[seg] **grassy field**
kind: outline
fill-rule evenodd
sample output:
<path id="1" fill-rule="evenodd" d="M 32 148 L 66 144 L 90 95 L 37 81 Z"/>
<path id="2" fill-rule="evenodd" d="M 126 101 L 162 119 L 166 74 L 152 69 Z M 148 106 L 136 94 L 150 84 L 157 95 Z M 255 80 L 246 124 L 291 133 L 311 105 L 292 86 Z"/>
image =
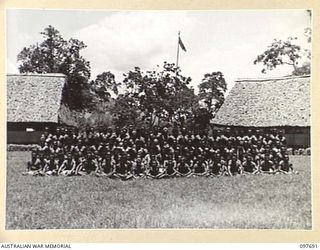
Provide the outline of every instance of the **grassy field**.
<path id="1" fill-rule="evenodd" d="M 21 172 L 25 170 L 26 163 L 30 156 L 29 152 L 8 152 L 7 157 L 6 229 L 70 229 L 81 228 L 85 229 L 98 228 L 203 228 L 226 229 L 244 228 L 253 229 L 311 229 L 311 194 L 310 171 L 310 156 L 292 156 L 291 160 L 295 169 L 299 171 L 299 175 L 253 176 L 247 176 L 212 178 L 205 177 L 155 180 L 144 180 L 123 181 L 100 178 L 94 176 L 76 177 L 42 177 L 22 176 Z"/>

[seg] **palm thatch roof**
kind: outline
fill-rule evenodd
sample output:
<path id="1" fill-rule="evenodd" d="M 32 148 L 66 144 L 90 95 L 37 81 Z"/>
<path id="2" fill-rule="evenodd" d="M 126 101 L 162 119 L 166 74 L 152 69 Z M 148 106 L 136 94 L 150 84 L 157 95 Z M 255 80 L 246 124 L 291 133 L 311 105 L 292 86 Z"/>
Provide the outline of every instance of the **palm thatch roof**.
<path id="1" fill-rule="evenodd" d="M 310 126 L 310 76 L 301 76 L 297 77 L 290 77 L 262 79 L 244 79 L 236 81 L 235 85 L 230 92 L 221 108 L 211 122 L 213 124 L 231 126 L 258 127 L 298 126 L 301 127 Z"/>
<path id="2" fill-rule="evenodd" d="M 7 77 L 7 122 L 52 122 L 57 123 L 58 121 L 59 112 L 62 96 L 62 91 L 66 80 L 65 75 L 61 74 L 9 74 Z"/>

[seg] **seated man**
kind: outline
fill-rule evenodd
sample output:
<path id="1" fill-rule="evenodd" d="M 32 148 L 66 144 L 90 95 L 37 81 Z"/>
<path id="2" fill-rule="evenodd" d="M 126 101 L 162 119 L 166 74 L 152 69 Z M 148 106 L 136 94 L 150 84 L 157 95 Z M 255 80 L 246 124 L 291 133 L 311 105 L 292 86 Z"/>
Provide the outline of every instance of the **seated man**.
<path id="1" fill-rule="evenodd" d="M 168 177 L 174 177 L 176 174 L 177 173 L 176 166 L 177 165 L 175 160 L 173 156 L 173 154 L 169 154 L 168 159 L 167 158 L 164 162 L 165 173 L 163 174 Z"/>
<path id="2" fill-rule="evenodd" d="M 160 171 L 160 162 L 157 160 L 156 155 L 152 154 L 150 159 L 149 166 L 146 173 L 147 177 L 154 179 L 157 179 L 162 178 L 164 174 Z"/>
<path id="3" fill-rule="evenodd" d="M 265 154 L 264 158 L 265 159 L 261 160 L 260 165 L 260 172 L 263 173 L 267 174 L 271 174 L 275 173 L 275 165 L 273 161 L 271 161 L 268 154 Z"/>
<path id="4" fill-rule="evenodd" d="M 49 159 L 46 163 L 45 170 L 44 168 L 45 175 L 49 176 L 54 175 L 56 175 L 58 171 L 59 167 L 59 162 L 58 155 L 53 153 L 51 153 L 49 157 Z"/>
<path id="5" fill-rule="evenodd" d="M 83 154 L 81 154 L 83 153 L 79 151 L 78 153 L 74 154 L 73 160 L 74 158 L 76 166 L 75 173 L 75 175 L 79 175 L 78 173 L 82 167 L 86 159 L 85 158 Z"/>
<path id="6" fill-rule="evenodd" d="M 84 156 L 81 159 L 81 163 L 79 164 L 78 165 L 75 171 L 76 176 L 77 175 L 81 175 L 82 176 L 90 174 L 94 172 L 94 174 L 97 170 L 99 166 L 97 161 L 91 152 L 89 152 L 88 151 L 86 159 Z"/>
<path id="7" fill-rule="evenodd" d="M 210 175 L 213 176 L 220 176 L 223 172 L 223 167 L 221 163 L 221 155 L 218 153 L 217 155 L 216 153 L 212 159 L 211 158 L 208 164 L 209 172 Z"/>
<path id="8" fill-rule="evenodd" d="M 28 161 L 27 164 L 27 168 L 28 172 L 30 170 L 34 170 L 35 168 L 35 164 L 37 159 L 39 159 L 39 156 L 37 152 L 39 151 L 36 150 L 32 150 L 31 155 L 31 161 Z"/>
<path id="9" fill-rule="evenodd" d="M 144 177 L 145 175 L 145 166 L 142 158 L 140 154 L 141 153 L 138 153 L 136 159 L 134 159 L 132 164 L 133 168 L 133 172 L 134 178 Z"/>
<path id="10" fill-rule="evenodd" d="M 232 176 L 240 174 L 242 174 L 242 166 L 241 161 L 237 159 L 236 155 L 232 155 L 230 160 L 228 161 L 227 170 L 227 175 Z"/>
<path id="11" fill-rule="evenodd" d="M 133 175 L 131 174 L 130 163 L 127 158 L 127 156 L 125 152 L 123 154 L 119 153 L 115 163 L 115 170 L 114 177 L 118 178 L 122 180 L 128 180 L 133 178 Z"/>
<path id="12" fill-rule="evenodd" d="M 273 154 L 270 148 L 270 145 L 266 145 L 262 154 L 261 153 L 261 157 L 263 160 L 267 158 L 265 157 L 268 157 L 268 160 L 273 160 Z"/>
<path id="13" fill-rule="evenodd" d="M 178 157 L 177 164 L 177 171 L 176 176 L 181 177 L 188 177 L 192 176 L 192 170 L 191 170 L 189 165 L 187 161 L 184 156 L 179 155 Z"/>
<path id="14" fill-rule="evenodd" d="M 72 157 L 70 152 L 69 154 L 68 152 L 67 157 L 63 162 L 61 166 L 59 167 L 58 172 L 57 174 L 59 175 L 70 176 L 75 174 L 76 170 L 76 163 L 74 159 Z"/>
<path id="15" fill-rule="evenodd" d="M 253 157 L 250 155 L 248 155 L 244 160 L 244 162 L 242 164 L 242 169 L 244 174 L 254 174 L 258 173 L 259 170 L 257 164 L 253 161 Z"/>
<path id="16" fill-rule="evenodd" d="M 96 176 L 100 177 L 103 176 L 108 177 L 112 177 L 115 172 L 115 162 L 113 158 L 112 157 L 110 152 L 107 152 L 105 157 L 101 157 L 98 162 L 98 167 L 99 165 L 97 172 L 96 171 Z"/>
<path id="17" fill-rule="evenodd" d="M 42 168 L 41 164 L 40 163 L 40 158 L 36 151 L 32 151 L 31 157 L 31 161 L 28 161 L 27 164 L 27 171 L 22 173 L 22 175 L 31 175 L 35 176 L 39 174 L 39 172 Z"/>
<path id="18" fill-rule="evenodd" d="M 207 176 L 208 174 L 208 164 L 207 162 L 201 154 L 197 159 L 194 160 L 193 172 L 194 176 Z"/>
<path id="19" fill-rule="evenodd" d="M 279 169 L 280 173 L 288 174 L 292 173 L 296 173 L 296 174 L 299 172 L 294 171 L 292 165 L 289 161 L 289 155 L 287 154 L 285 154 L 283 159 L 279 162 Z"/>
<path id="20" fill-rule="evenodd" d="M 146 169 L 149 165 L 150 161 L 151 160 L 150 155 L 147 149 L 142 150 L 144 151 L 139 151 L 139 154 L 140 152 L 142 157 L 142 161 L 144 165 L 145 167 L 146 165 Z"/>
<path id="21" fill-rule="evenodd" d="M 39 157 L 39 161 L 36 164 L 36 165 L 38 169 L 37 175 L 36 173 L 35 175 L 45 176 L 45 166 L 46 166 L 49 159 L 47 155 L 44 153 L 40 153 Z"/>
<path id="22" fill-rule="evenodd" d="M 276 154 L 275 154 L 272 159 L 272 161 L 274 164 L 274 172 L 275 174 L 280 173 L 280 162 L 283 158 L 280 154 L 280 153 Z"/>

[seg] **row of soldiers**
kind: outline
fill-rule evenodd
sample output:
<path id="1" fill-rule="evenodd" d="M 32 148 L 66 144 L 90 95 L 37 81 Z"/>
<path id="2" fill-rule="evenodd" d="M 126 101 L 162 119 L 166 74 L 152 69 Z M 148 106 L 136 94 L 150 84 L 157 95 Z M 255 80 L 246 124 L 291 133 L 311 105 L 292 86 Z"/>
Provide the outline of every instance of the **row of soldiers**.
<path id="1" fill-rule="evenodd" d="M 231 129 L 219 130 L 210 135 L 204 131 L 197 133 L 185 129 L 169 131 L 167 127 L 162 128 L 155 126 L 150 132 L 145 129 L 136 130 L 131 127 L 121 129 L 117 128 L 114 130 L 110 128 L 103 131 L 99 131 L 92 129 L 80 132 L 74 129 L 64 128 L 58 128 L 52 133 L 46 131 L 41 137 L 39 145 L 32 153 L 31 161 L 28 162 L 28 170 L 22 174 L 50 176 L 55 175 L 62 175 L 66 176 L 77 175 L 87 175 L 91 174 L 113 178 L 128 179 L 146 177 L 156 179 L 167 177 L 213 176 L 251 174 L 265 173 L 269 174 L 286 173 L 294 173 L 287 151 L 286 140 L 281 130 L 272 130 L 267 132 L 259 130 L 248 130 L 245 134 L 238 131 L 231 131 Z"/>

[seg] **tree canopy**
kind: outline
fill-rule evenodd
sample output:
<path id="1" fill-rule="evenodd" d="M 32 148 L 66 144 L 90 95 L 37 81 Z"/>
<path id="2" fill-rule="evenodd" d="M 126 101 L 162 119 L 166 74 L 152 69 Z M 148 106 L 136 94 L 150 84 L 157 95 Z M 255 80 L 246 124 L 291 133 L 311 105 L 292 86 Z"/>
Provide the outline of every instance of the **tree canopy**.
<path id="1" fill-rule="evenodd" d="M 18 62 L 20 62 L 19 69 L 20 73 L 61 73 L 67 76 L 67 84 L 63 94 L 63 99 L 67 105 L 76 108 L 82 108 L 84 104 L 90 101 L 88 95 L 88 83 L 90 76 L 90 63 L 80 55 L 80 51 L 87 47 L 83 42 L 73 38 L 69 39 L 68 41 L 63 38 L 58 30 L 49 25 L 42 33 L 44 40 L 39 44 L 31 45 L 28 47 L 24 47 L 17 57 Z"/>
<path id="2" fill-rule="evenodd" d="M 118 88 L 120 85 L 120 83 L 117 83 L 115 79 L 115 75 L 109 71 L 106 71 L 96 76 L 96 79 L 90 82 L 91 88 L 103 101 L 109 101 L 109 98 L 113 95 L 111 94 L 118 95 Z"/>
<path id="3" fill-rule="evenodd" d="M 298 67 L 298 63 L 301 56 L 301 47 L 293 43 L 297 38 L 290 37 L 285 41 L 275 39 L 270 46 L 269 44 L 267 51 L 266 49 L 262 54 L 258 55 L 253 64 L 261 63 L 265 66 L 262 70 L 262 73 L 266 73 L 266 70 L 272 70 L 280 65 L 288 65 L 292 66 L 294 72 Z"/>
<path id="4" fill-rule="evenodd" d="M 212 113 L 214 113 L 220 108 L 224 101 L 225 97 L 225 93 L 227 89 L 227 85 L 223 75 L 221 72 L 211 72 L 213 73 L 209 73 L 205 74 L 203 79 L 199 86 L 199 95 L 200 99 L 203 99 L 206 105 L 208 110 Z"/>
<path id="5" fill-rule="evenodd" d="M 121 82 L 117 82 L 114 74 L 107 70 L 97 75 L 94 80 L 90 80 L 91 72 L 90 63 L 81 55 L 81 51 L 87 47 L 82 41 L 72 38 L 65 40 L 57 29 L 51 26 L 47 26 L 42 33 L 44 41 L 23 48 L 17 57 L 20 73 L 61 73 L 67 75 L 67 83 L 63 92 L 63 103 L 72 110 L 84 111 L 91 107 L 90 112 L 96 112 L 102 122 L 107 119 L 102 119 L 103 113 L 112 113 L 115 125 L 123 126 L 128 125 L 142 126 L 146 125 L 150 127 L 156 124 L 174 124 L 180 126 L 192 126 L 196 123 L 203 123 L 205 128 L 209 123 L 211 115 L 218 110 L 224 101 L 224 95 L 227 88 L 222 72 L 207 73 L 199 86 L 200 92 L 198 96 L 190 86 L 191 78 L 184 76 L 175 64 L 166 62 L 154 70 L 144 72 L 138 66 L 124 74 L 124 78 Z M 207 105 L 206 109 L 201 109 L 199 105 L 200 98 L 204 100 Z"/>
<path id="6" fill-rule="evenodd" d="M 180 69 L 169 63 L 164 62 L 162 69 L 158 66 L 157 70 L 142 72 L 140 68 L 136 67 L 124 75 L 122 86 L 125 92 L 118 101 L 121 102 L 124 96 L 134 104 L 141 118 L 149 127 L 157 123 L 171 123 L 175 122 L 181 125 L 184 124 L 187 118 L 191 117 L 192 106 L 196 99 L 196 96 L 193 89 L 188 86 L 191 81 L 191 77 L 186 77 L 182 75 Z"/>
<path id="7" fill-rule="evenodd" d="M 293 67 L 292 75 L 309 75 L 311 71 L 311 53 L 310 49 L 302 49 L 300 45 L 295 44 L 298 37 L 288 37 L 286 41 L 275 39 L 262 54 L 258 55 L 254 61 L 254 64 L 262 63 L 263 65 L 262 73 L 266 73 L 268 70 L 272 70 L 281 65 L 289 65 Z M 304 28 L 304 35 L 306 38 L 307 43 L 311 43 L 312 31 L 310 27 Z M 311 10 L 306 10 L 310 18 L 312 14 Z"/>

